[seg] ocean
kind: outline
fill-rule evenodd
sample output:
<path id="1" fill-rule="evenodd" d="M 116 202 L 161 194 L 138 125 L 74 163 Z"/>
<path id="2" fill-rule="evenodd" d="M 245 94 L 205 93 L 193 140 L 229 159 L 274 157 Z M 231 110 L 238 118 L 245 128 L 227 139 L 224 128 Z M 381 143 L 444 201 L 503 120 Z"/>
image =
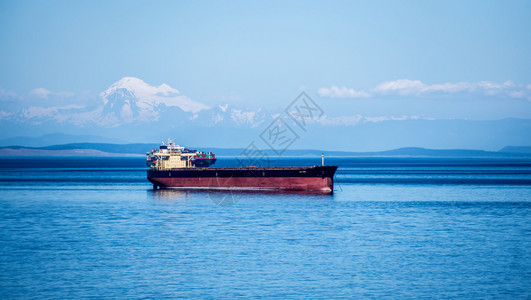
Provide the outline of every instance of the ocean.
<path id="1" fill-rule="evenodd" d="M 0 164 L 0 297 L 13 299 L 42 298 L 275 298 L 408 298 L 480 299 L 491 298 L 529 299 L 531 295 L 531 159 L 353 158 L 326 158 L 326 164 L 339 165 L 334 195 L 314 195 L 291 193 L 228 192 L 153 190 L 146 178 L 144 158 L 3 158 Z M 319 158 L 278 158 L 273 164 L 307 166 L 321 163 Z M 237 166 L 236 159 L 219 157 L 216 166 Z"/>

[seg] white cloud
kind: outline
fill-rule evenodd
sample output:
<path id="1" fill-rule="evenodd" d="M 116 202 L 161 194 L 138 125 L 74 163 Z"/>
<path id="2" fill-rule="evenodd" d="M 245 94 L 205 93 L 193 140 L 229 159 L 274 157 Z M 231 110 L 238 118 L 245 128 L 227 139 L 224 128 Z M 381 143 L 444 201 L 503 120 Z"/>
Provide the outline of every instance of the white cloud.
<path id="1" fill-rule="evenodd" d="M 343 116 L 333 117 L 329 117 L 325 115 L 321 116 L 316 122 L 326 126 L 354 126 L 361 122 L 363 118 L 363 115 Z"/>
<path id="2" fill-rule="evenodd" d="M 458 94 L 477 94 L 491 96 L 495 96 L 517 98 L 526 98 L 530 96 L 531 84 L 526 86 L 520 84 L 516 84 L 511 81 L 507 81 L 501 84 L 485 81 L 475 83 L 467 82 L 427 84 L 419 80 L 400 79 L 398 80 L 383 82 L 369 92 L 365 91 L 357 91 L 353 89 L 345 87 L 339 88 L 335 86 L 329 88 L 323 87 L 317 91 L 320 96 L 326 98 L 354 98 L 391 95 L 410 96 L 424 96 L 436 94 L 443 94 L 447 95 Z"/>
<path id="3" fill-rule="evenodd" d="M 401 116 L 388 116 L 370 117 L 366 117 L 364 118 L 364 122 L 366 123 L 370 122 L 375 123 L 386 121 L 396 121 L 417 120 L 434 120 L 433 118 L 429 118 L 420 116 L 411 116 L 403 115 Z"/>
<path id="4" fill-rule="evenodd" d="M 51 93 L 50 91 L 43 88 L 36 88 L 30 92 L 30 95 L 36 96 L 42 98 L 48 98 L 48 97 Z"/>
<path id="5" fill-rule="evenodd" d="M 449 93 L 468 92 L 472 92 L 478 89 L 490 90 L 499 88 L 501 85 L 488 82 L 472 83 L 465 82 L 451 83 L 447 83 L 428 85 L 418 80 L 399 79 L 399 80 L 385 82 L 377 86 L 373 91 L 380 94 L 396 93 L 400 95 L 418 95 L 432 93 Z"/>
<path id="6" fill-rule="evenodd" d="M 20 115 L 35 124 L 39 124 L 51 119 L 61 123 L 68 123 L 81 126 L 91 123 L 102 115 L 102 106 L 95 109 L 90 109 L 84 106 L 72 104 L 70 105 L 55 107 L 39 107 L 33 106 L 23 109 L 20 113 Z"/>
<path id="7" fill-rule="evenodd" d="M 34 106 L 26 108 L 22 110 L 22 115 L 28 119 L 37 118 L 56 117 L 60 115 L 59 113 L 69 110 L 75 110 L 84 108 L 84 106 L 76 105 L 66 105 L 68 106 L 56 107 L 36 107 Z"/>
<path id="8" fill-rule="evenodd" d="M 14 114 L 14 113 L 9 112 L 2 110 L 0 110 L 0 120 L 4 119 Z"/>
<path id="9" fill-rule="evenodd" d="M 324 87 L 318 90 L 318 94 L 322 97 L 331 98 L 367 98 L 371 96 L 370 94 L 364 91 L 358 91 L 345 87 L 341 87 L 333 86 L 329 88 Z"/>
<path id="10" fill-rule="evenodd" d="M 395 91 L 403 95 L 407 95 L 416 93 L 420 90 L 425 89 L 426 85 L 420 81 L 416 80 L 401 79 L 394 81 L 390 81 L 382 83 L 373 90 L 378 93 L 386 93 L 390 91 Z"/>
<path id="11" fill-rule="evenodd" d="M 28 93 L 30 97 L 34 98 L 35 97 L 45 99 L 62 100 L 66 98 L 74 97 L 75 95 L 74 93 L 65 91 L 57 92 L 52 92 L 46 89 L 42 88 L 36 88 Z"/>
<path id="12" fill-rule="evenodd" d="M 450 83 L 436 84 L 430 85 L 422 84 L 422 88 L 421 88 L 417 91 L 419 94 L 426 93 L 432 93 L 436 92 L 449 93 L 468 92 L 472 92 L 475 88 L 474 85 L 467 82 L 460 82 L 456 83 Z"/>
<path id="13" fill-rule="evenodd" d="M 387 121 L 395 121 L 418 120 L 422 119 L 427 120 L 435 120 L 432 118 L 428 118 L 421 116 L 409 116 L 405 115 L 399 116 L 365 116 L 358 114 L 357 115 L 347 116 L 329 117 L 325 115 L 315 121 L 315 122 L 325 126 L 356 126 L 360 124 L 369 123 L 375 123 Z"/>

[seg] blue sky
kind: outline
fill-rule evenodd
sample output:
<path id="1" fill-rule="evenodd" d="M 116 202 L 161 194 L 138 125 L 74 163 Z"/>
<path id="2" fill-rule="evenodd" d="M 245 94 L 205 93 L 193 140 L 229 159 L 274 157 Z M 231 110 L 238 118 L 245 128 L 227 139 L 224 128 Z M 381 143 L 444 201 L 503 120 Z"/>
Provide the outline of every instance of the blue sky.
<path id="1" fill-rule="evenodd" d="M 306 1 L 200 1 L 4 1 L 0 6 L 0 98 L 15 94 L 22 107 L 32 105 L 37 101 L 53 107 L 58 102 L 93 101 L 78 95 L 99 93 L 125 76 L 137 77 L 154 86 L 166 83 L 191 99 L 211 106 L 228 103 L 249 108 L 282 108 L 302 90 L 322 102 L 329 116 L 362 115 L 371 117 L 408 115 L 434 119 L 494 120 L 508 118 L 531 118 L 531 1 Z M 57 94 L 73 94 L 77 97 L 31 97 L 37 88 Z M 4 101 L 0 110 L 9 106 Z"/>
<path id="2" fill-rule="evenodd" d="M 164 82 L 203 97 L 241 93 L 243 98 L 279 88 L 286 92 L 303 87 L 314 87 L 336 85 L 367 89 L 385 81 L 406 78 L 430 83 L 480 81 L 531 83 L 531 37 L 531 3 L 527 1 L 343 1 L 320 2 L 294 1 L 265 2 L 233 1 L 228 3 L 180 1 L 2 1 L 0 11 L 1 67 L 0 82 L 4 88 L 22 92 L 37 87 L 78 92 L 88 89 L 102 90 L 124 76 L 135 76 L 154 83 Z"/>

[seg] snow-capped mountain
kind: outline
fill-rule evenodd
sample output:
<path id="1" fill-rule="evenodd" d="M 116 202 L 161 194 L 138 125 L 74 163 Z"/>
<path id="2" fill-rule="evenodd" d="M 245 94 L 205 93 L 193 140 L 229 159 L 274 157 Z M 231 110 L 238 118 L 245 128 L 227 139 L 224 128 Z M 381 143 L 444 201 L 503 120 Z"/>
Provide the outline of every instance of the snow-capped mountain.
<path id="1" fill-rule="evenodd" d="M 100 94 L 103 101 L 103 108 L 100 122 L 105 125 L 114 125 L 122 123 L 141 122 L 150 122 L 158 120 L 165 109 L 173 107 L 179 108 L 181 111 L 189 113 L 197 113 L 210 107 L 202 103 L 194 101 L 183 95 L 177 90 L 166 84 L 158 86 L 152 86 L 137 78 L 131 77 L 125 77 L 111 86 Z"/>
<path id="2" fill-rule="evenodd" d="M 232 107 L 228 104 L 218 105 L 211 107 L 182 95 L 179 91 L 166 84 L 158 86 L 152 86 L 137 78 L 131 77 L 125 77 L 112 85 L 100 95 L 104 103 L 99 123 L 103 125 L 110 126 L 131 123 L 150 123 L 156 121 L 161 121 L 174 125 L 191 124 L 203 126 L 255 127 L 263 123 L 268 114 L 261 108 L 255 111 Z"/>
<path id="3" fill-rule="evenodd" d="M 211 107 L 203 103 L 193 100 L 182 94 L 176 89 L 166 84 L 155 86 L 150 85 L 140 79 L 133 77 L 124 77 L 99 94 L 93 94 L 90 105 L 70 104 L 59 106 L 34 106 L 24 107 L 19 111 L 15 112 L 1 111 L 0 120 L 28 124 L 66 124 L 80 126 L 92 126 L 108 128 L 133 125 L 155 126 L 159 123 L 164 123 L 166 127 L 189 126 L 198 125 L 204 127 L 214 126 L 255 128 L 264 122 L 268 117 L 267 112 L 262 109 L 254 110 L 247 110 L 243 108 L 233 107 L 228 104 L 218 105 Z"/>
<path id="4" fill-rule="evenodd" d="M 214 106 L 210 109 L 202 111 L 192 117 L 192 121 L 197 124 L 200 124 L 204 126 L 238 127 L 254 128 L 259 126 L 269 119 L 270 119 L 270 115 L 264 108 L 259 108 L 256 110 L 249 110 L 244 108 L 234 107 L 227 104 Z"/>

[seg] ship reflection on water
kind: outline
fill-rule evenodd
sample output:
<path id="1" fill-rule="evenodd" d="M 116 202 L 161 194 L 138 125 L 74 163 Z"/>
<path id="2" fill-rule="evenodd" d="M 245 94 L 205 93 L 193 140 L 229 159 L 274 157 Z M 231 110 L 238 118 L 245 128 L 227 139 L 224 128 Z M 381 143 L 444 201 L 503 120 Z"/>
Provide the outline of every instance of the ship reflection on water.
<path id="1" fill-rule="evenodd" d="M 250 190 L 228 189 L 219 190 L 213 189 L 209 190 L 199 189 L 183 189 L 168 188 L 164 189 L 156 189 L 158 190 L 149 189 L 146 191 L 159 201 L 176 200 L 199 200 L 209 199 L 214 204 L 218 206 L 231 206 L 247 199 L 253 198 L 270 199 L 281 197 L 300 196 L 309 197 L 313 197 L 321 199 L 333 199 L 333 194 L 324 194 L 316 192 L 306 191 L 290 191 L 268 190 Z"/>
<path id="2" fill-rule="evenodd" d="M 193 193 L 193 191 L 186 190 L 170 189 L 159 189 L 157 190 L 149 189 L 146 191 L 154 197 L 160 200 L 182 200 L 186 199 L 191 198 L 191 193 Z"/>

